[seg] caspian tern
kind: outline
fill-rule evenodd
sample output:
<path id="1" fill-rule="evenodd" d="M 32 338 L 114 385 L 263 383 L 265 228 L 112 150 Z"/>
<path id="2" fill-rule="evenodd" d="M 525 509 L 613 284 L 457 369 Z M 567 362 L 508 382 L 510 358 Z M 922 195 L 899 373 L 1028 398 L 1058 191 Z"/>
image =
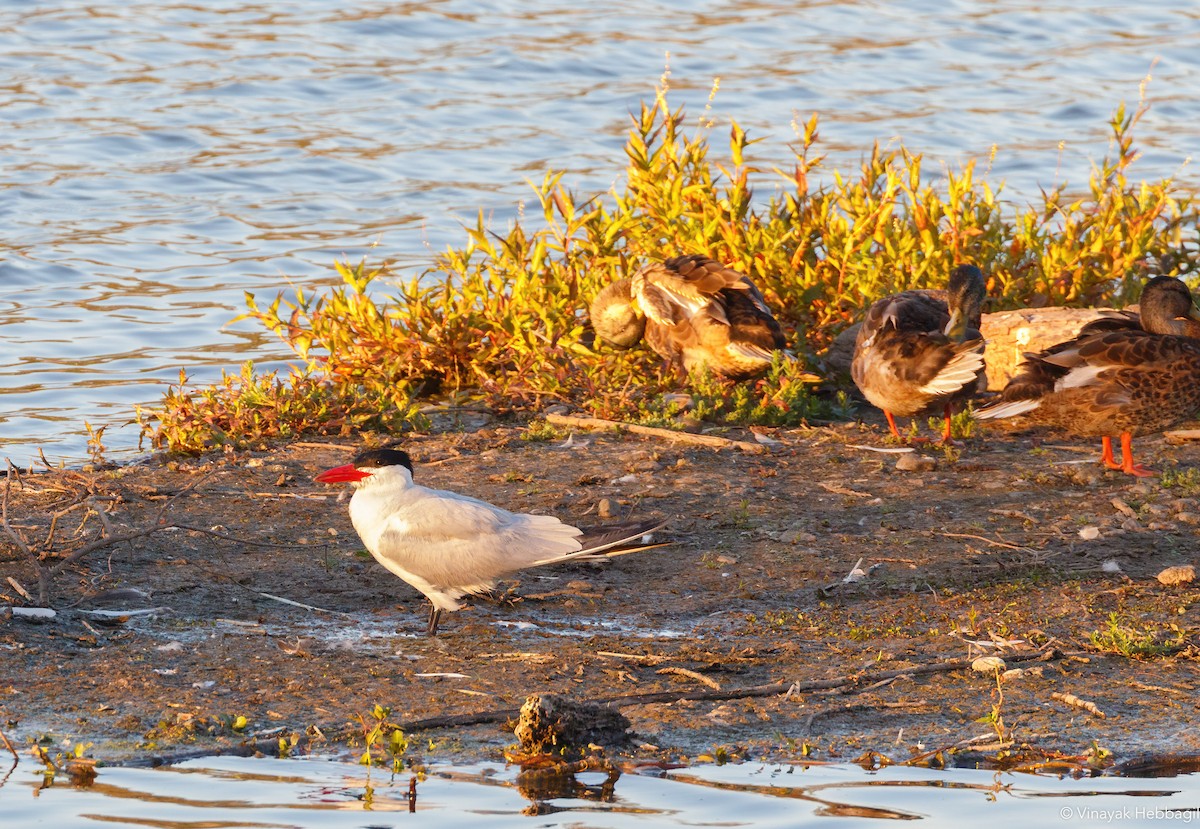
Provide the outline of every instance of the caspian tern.
<path id="1" fill-rule="evenodd" d="M 420 591 L 432 604 L 426 634 L 436 634 L 442 611 L 460 610 L 462 597 L 491 591 L 497 579 L 522 569 L 580 559 L 608 557 L 656 547 L 662 544 L 627 546 L 662 527 L 665 522 L 646 522 L 601 528 L 587 533 L 552 516 L 514 513 L 475 498 L 413 484 L 411 459 L 405 451 L 388 447 L 361 452 L 351 463 L 322 472 L 314 479 L 326 483 L 350 483 L 354 490 L 349 507 L 352 523 L 368 551 L 384 567 Z"/>

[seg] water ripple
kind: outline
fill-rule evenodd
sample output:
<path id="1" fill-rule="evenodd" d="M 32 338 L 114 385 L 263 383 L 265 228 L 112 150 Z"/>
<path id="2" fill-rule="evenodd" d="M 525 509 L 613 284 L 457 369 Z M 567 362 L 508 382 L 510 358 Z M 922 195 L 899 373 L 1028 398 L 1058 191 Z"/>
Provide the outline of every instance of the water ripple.
<path id="1" fill-rule="evenodd" d="M 717 0 L 603 4 L 487 2 L 358 3 L 346 8 L 310 0 L 192 4 L 77 0 L 58 4 L 0 3 L 0 242 L 0 445 L 19 463 L 45 447 L 49 457 L 85 455 L 82 420 L 115 424 L 107 443 L 118 449 L 133 447 L 133 430 L 116 430 L 135 401 L 155 401 L 181 366 L 204 381 L 250 357 L 266 362 L 286 356 L 272 337 L 225 323 L 242 309 L 243 290 L 269 295 L 293 285 L 329 284 L 336 259 L 392 258 L 416 270 L 438 249 L 460 240 L 459 223 L 481 209 L 498 224 L 512 219 L 545 169 L 566 169 L 575 191 L 604 191 L 620 177 L 626 114 L 651 95 L 670 52 L 671 99 L 698 117 L 718 75 L 721 87 L 711 112 L 719 124 L 732 117 L 764 141 L 755 148 L 764 163 L 787 163 L 793 118 L 822 114 L 822 148 L 835 166 L 853 165 L 873 142 L 898 142 L 950 166 L 997 151 L 989 174 L 1018 202 L 1064 179 L 1081 186 L 1108 145 L 1107 119 L 1120 100 L 1134 102 L 1146 73 L 1153 108 L 1138 129 L 1140 176 L 1198 181 L 1187 160 L 1200 144 L 1200 106 L 1193 79 L 1200 57 L 1200 10 L 1183 0 L 1143 3 L 998 0 L 992 3 Z"/>

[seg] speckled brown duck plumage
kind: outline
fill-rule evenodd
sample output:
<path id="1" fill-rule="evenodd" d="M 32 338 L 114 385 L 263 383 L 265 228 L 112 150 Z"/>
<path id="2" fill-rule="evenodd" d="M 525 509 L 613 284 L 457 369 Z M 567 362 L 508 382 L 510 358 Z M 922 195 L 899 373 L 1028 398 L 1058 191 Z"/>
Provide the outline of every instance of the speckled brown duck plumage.
<path id="1" fill-rule="evenodd" d="M 985 284 L 982 272 L 974 265 L 960 265 L 951 272 L 947 290 L 909 290 L 878 300 L 868 310 L 857 336 L 851 367 L 852 378 L 868 401 L 885 412 L 893 436 L 900 438 L 893 415 L 912 417 L 940 413 L 945 417 L 944 442 L 950 439 L 950 415 L 973 397 L 984 374 L 984 343 L 979 331 Z"/>
<path id="2" fill-rule="evenodd" d="M 746 276 L 704 255 L 687 255 L 648 264 L 631 276 L 608 285 L 593 300 L 590 310 L 593 327 L 599 337 L 618 348 L 628 348 L 643 338 L 658 355 L 690 372 L 703 367 L 729 379 L 743 381 L 768 369 L 776 352 L 785 348 L 784 334 L 757 287 Z"/>
<path id="3" fill-rule="evenodd" d="M 1101 436 L 1103 465 L 1138 477 L 1156 474 L 1132 459 L 1132 437 L 1163 430 L 1195 415 L 1200 408 L 1200 314 L 1185 284 L 1173 277 L 1158 276 L 1148 282 L 1143 290 L 1139 313 L 1101 319 L 1084 327 L 1078 336 L 1035 354 L 1027 354 L 1016 374 L 1001 393 L 999 400 L 975 413 L 980 419 L 1005 418 L 1024 414 L 1032 424 L 1055 426 L 1080 436 Z M 1120 435 L 1123 462 L 1116 463 L 1112 442 L 1112 436 Z"/>

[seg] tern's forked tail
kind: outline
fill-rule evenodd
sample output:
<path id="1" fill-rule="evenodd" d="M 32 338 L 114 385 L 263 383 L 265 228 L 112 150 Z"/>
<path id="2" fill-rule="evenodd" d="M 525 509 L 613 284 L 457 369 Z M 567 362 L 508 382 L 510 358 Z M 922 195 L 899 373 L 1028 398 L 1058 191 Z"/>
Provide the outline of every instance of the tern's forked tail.
<path id="1" fill-rule="evenodd" d="M 647 550 L 669 545 L 674 542 L 653 542 L 652 534 L 665 527 L 667 522 L 663 520 L 648 520 L 650 521 L 630 522 L 584 529 L 580 541 L 584 547 L 577 551 L 537 561 L 528 566 L 538 566 L 573 560 L 594 561 Z"/>

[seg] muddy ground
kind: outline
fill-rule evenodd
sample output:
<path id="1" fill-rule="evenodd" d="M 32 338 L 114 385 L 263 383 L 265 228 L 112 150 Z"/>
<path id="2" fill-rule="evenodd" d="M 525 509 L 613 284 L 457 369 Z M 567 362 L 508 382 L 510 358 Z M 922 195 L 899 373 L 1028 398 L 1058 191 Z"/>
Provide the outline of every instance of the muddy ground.
<path id="1" fill-rule="evenodd" d="M 550 691 L 587 701 L 654 692 L 730 697 L 623 706 L 637 736 L 623 752 L 669 759 L 754 755 L 850 760 L 871 749 L 898 760 L 954 744 L 994 752 L 1000 735 L 1041 752 L 1085 753 L 1099 745 L 1120 760 L 1149 753 L 1200 754 L 1200 626 L 1195 585 L 1166 587 L 1154 578 L 1165 566 L 1200 562 L 1200 446 L 1140 439 L 1138 459 L 1168 471 L 1164 479 L 1140 481 L 1098 467 L 1096 445 L 991 428 L 959 443 L 958 454 L 923 447 L 936 469 L 901 472 L 895 455 L 857 447 L 891 448 L 873 412 L 865 423 L 762 431 L 765 453 L 712 449 L 611 432 L 547 435 L 519 424 L 463 424 L 460 430 L 405 438 L 421 484 L 469 493 L 514 510 L 548 512 L 583 526 L 602 522 L 598 514 L 670 519 L 670 546 L 602 565 L 580 564 L 528 572 L 506 584 L 522 599 L 514 603 L 479 602 L 444 619 L 439 637 L 426 639 L 424 598 L 369 559 L 354 533 L 338 489 L 312 482 L 315 472 L 349 460 L 354 444 L 312 443 L 170 463 L 158 458 L 118 470 L 29 474 L 11 482 L 7 520 L 33 550 L 45 554 L 52 516 L 58 514 L 47 564 L 97 534 L 104 519 L 115 534 L 164 520 L 221 534 L 175 528 L 96 550 L 57 573 L 49 587 L 54 620 L 0 619 L 0 723 L 15 747 L 90 742 L 89 755 L 109 762 L 228 748 L 252 738 L 307 732 L 317 749 L 338 750 L 376 704 L 392 707 L 391 722 L 517 708 L 529 693 Z M 494 757 L 513 740 L 511 726 L 489 723 L 468 727 L 430 727 L 411 734 L 410 752 L 424 759 Z M 36 568 L 10 535 L 0 533 L 0 605 L 38 606 Z M 952 660 L 1042 651 L 1050 657 L 1004 679 L 967 669 L 922 673 L 922 667 Z M 840 689 L 738 698 L 741 687 L 859 677 Z M 106 621 L 87 610 L 159 610 Z M 1095 712 L 1052 698 L 1057 692 L 1094 704 Z M 841 583 L 858 561 L 868 578 Z M 726 436 L 755 442 L 752 433 L 732 429 Z"/>

